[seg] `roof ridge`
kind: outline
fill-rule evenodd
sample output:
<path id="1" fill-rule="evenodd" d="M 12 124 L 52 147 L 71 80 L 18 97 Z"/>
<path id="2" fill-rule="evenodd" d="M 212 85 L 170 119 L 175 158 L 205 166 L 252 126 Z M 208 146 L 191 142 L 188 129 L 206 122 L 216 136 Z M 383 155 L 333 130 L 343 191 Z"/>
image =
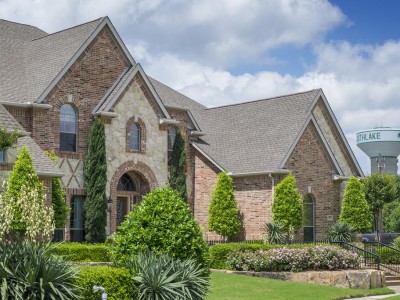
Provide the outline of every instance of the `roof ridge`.
<path id="1" fill-rule="evenodd" d="M 25 26 L 34 28 L 38 29 L 42 31 L 45 31 L 40 28 L 39 27 L 28 24 L 25 24 L 17 22 L 4 19 L 0 19 L 0 21 L 3 21 L 11 23 Z"/>
<path id="2" fill-rule="evenodd" d="M 206 110 L 210 110 L 214 109 L 223 108 L 231 106 L 237 106 L 241 105 L 250 104 L 257 102 L 266 101 L 286 97 L 304 94 L 313 92 L 321 90 L 321 88 L 317 89 L 312 89 L 307 91 L 299 92 L 288 94 L 272 97 L 261 99 L 253 100 L 242 102 L 229 104 L 218 106 L 207 108 L 204 109 Z"/>
<path id="3" fill-rule="evenodd" d="M 76 28 L 82 26 L 86 25 L 90 23 L 96 22 L 96 21 L 105 19 L 107 17 L 102 17 L 94 20 L 79 24 L 62 30 L 48 34 L 42 37 L 37 38 L 32 40 L 32 42 L 37 40 L 45 38 L 53 35 L 58 34 L 62 32 Z"/>

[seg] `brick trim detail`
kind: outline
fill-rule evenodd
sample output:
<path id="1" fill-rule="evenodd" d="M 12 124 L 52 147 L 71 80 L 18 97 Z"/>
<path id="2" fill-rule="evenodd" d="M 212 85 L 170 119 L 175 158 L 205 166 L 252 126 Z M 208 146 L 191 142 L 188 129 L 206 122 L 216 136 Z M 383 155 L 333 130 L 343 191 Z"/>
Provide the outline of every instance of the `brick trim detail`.
<path id="1" fill-rule="evenodd" d="M 136 121 L 136 117 L 132 117 L 127 121 L 126 126 L 126 152 L 135 153 L 145 153 L 146 151 L 146 126 L 144 121 L 139 117 L 138 117 Z M 130 129 L 131 125 L 136 123 L 138 125 L 140 134 L 139 138 L 140 140 L 139 150 L 134 150 L 130 149 Z"/>

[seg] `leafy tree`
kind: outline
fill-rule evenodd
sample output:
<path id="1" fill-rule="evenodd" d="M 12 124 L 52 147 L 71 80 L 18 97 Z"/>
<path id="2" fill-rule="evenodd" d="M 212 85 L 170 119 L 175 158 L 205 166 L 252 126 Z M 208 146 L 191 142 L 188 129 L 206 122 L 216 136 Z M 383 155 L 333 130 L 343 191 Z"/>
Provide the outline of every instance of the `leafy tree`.
<path id="1" fill-rule="evenodd" d="M 52 202 L 54 213 L 54 220 L 56 228 L 63 228 L 65 224 L 67 216 L 69 212 L 69 209 L 65 201 L 65 196 L 66 198 L 65 192 L 62 186 L 62 182 L 61 178 L 54 177 L 52 180 Z M 57 165 L 58 157 L 53 151 L 46 151 L 46 153 L 55 165 Z"/>
<path id="2" fill-rule="evenodd" d="M 211 202 L 209 208 L 209 212 L 208 229 L 215 232 L 224 237 L 233 237 L 239 233 L 241 224 L 239 216 L 239 210 L 234 195 L 233 179 L 225 172 L 219 173 L 217 182 L 211 198 Z"/>
<path id="3" fill-rule="evenodd" d="M 385 232 L 400 232 L 400 176 L 396 176 L 395 181 L 396 189 L 397 193 L 396 200 L 392 202 L 384 204 L 383 211 L 383 220 L 384 228 Z"/>
<path id="4" fill-rule="evenodd" d="M 2 151 L 6 150 L 12 146 L 17 140 L 21 135 L 22 134 L 16 131 L 15 131 L 12 133 L 8 132 L 6 129 L 2 128 L 0 128 L 0 151 Z"/>
<path id="5" fill-rule="evenodd" d="M 273 218 L 273 222 L 282 224 L 289 233 L 292 240 L 294 237 L 294 233 L 300 229 L 302 225 L 303 209 L 301 201 L 301 196 L 296 187 L 296 179 L 292 174 L 288 174 L 280 183 L 276 185 L 274 195 L 274 200 L 272 206 Z"/>
<path id="6" fill-rule="evenodd" d="M 31 156 L 27 147 L 25 146 L 20 149 L 17 159 L 9 176 L 7 186 L 7 197 L 11 199 L 19 199 L 23 186 L 25 186 L 31 190 L 37 190 L 40 195 L 39 197 L 43 198 L 45 188 L 43 184 L 40 180 L 35 170 L 33 165 Z M 21 208 L 16 202 L 12 203 L 14 214 L 12 225 L 11 224 L 12 229 L 24 235 L 25 230 L 25 226 L 21 222 Z"/>
<path id="7" fill-rule="evenodd" d="M 177 190 L 182 199 L 187 199 L 186 185 L 185 166 L 186 161 L 185 146 L 185 142 L 179 130 L 178 129 L 173 146 L 172 155 L 170 163 L 170 173 L 169 184 L 173 189 Z"/>
<path id="8" fill-rule="evenodd" d="M 351 226 L 355 231 L 360 232 L 366 232 L 371 229 L 372 217 L 368 204 L 365 198 L 364 187 L 360 181 L 360 180 L 353 176 L 351 176 L 345 188 L 340 217 L 339 220 Z"/>
<path id="9" fill-rule="evenodd" d="M 366 199 L 373 213 L 374 223 L 374 229 L 377 234 L 382 231 L 383 227 L 382 214 L 382 210 L 385 203 L 390 203 L 396 199 L 396 192 L 395 177 L 390 174 L 381 174 L 375 173 L 371 175 L 364 178 L 363 183 L 365 187 L 365 191 Z"/>
<path id="10" fill-rule="evenodd" d="M 133 210 L 127 216 L 125 220 L 119 227 L 114 239 L 112 254 L 113 260 L 120 263 L 126 262 L 130 260 L 132 255 L 136 255 L 140 252 L 149 250 L 158 254 L 168 253 L 172 257 L 181 260 L 189 258 L 193 258 L 199 263 L 208 268 L 208 247 L 206 243 L 203 239 L 203 235 L 199 225 L 193 218 L 191 211 L 189 207 L 176 191 L 170 188 L 165 188 L 153 190 L 145 196 L 140 204 L 135 206 Z"/>
<path id="11" fill-rule="evenodd" d="M 96 118 L 93 123 L 90 131 L 88 145 L 88 151 L 84 165 L 84 173 L 86 196 L 84 203 L 85 222 L 85 238 L 87 242 L 95 243 L 98 242 L 104 242 L 106 237 L 106 232 L 105 232 L 107 212 L 106 193 L 107 172 L 105 138 L 105 130 L 103 122 L 100 118 Z"/>
<path id="12" fill-rule="evenodd" d="M 12 170 L 10 174 L 7 186 L 7 190 L 0 195 L 0 236 L 4 237 L 17 235 L 34 239 L 38 238 L 43 239 L 49 238 L 54 231 L 53 214 L 52 208 L 46 206 L 46 197 L 44 192 L 45 188 L 34 169 L 31 157 L 27 148 L 22 147 Z"/>

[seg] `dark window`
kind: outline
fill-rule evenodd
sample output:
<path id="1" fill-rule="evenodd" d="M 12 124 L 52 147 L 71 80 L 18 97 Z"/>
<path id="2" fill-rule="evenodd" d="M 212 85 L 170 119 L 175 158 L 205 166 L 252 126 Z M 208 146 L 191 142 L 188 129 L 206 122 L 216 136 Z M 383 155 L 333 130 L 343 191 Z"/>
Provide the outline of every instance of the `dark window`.
<path id="1" fill-rule="evenodd" d="M 73 241 L 78 242 L 82 242 L 84 239 L 84 226 L 83 211 L 84 197 L 82 196 L 73 196 L 71 200 L 70 224 L 70 233 L 71 231 L 70 240 Z"/>
<path id="2" fill-rule="evenodd" d="M 304 237 L 304 241 L 307 242 L 313 242 L 315 239 L 314 234 L 315 230 L 314 225 L 314 200 L 312 196 L 313 195 L 308 194 L 304 196 L 303 203 L 303 219 Z"/>
<path id="3" fill-rule="evenodd" d="M 0 151 L 0 162 L 4 162 L 5 160 L 5 155 L 4 151 Z"/>
<path id="4" fill-rule="evenodd" d="M 173 150 L 173 146 L 175 141 L 177 131 L 176 127 L 172 126 L 168 128 L 168 162 L 170 162 L 172 155 Z"/>
<path id="5" fill-rule="evenodd" d="M 72 105 L 68 104 L 63 104 L 60 110 L 60 151 L 65 151 L 76 152 L 76 143 L 77 121 L 77 115 L 75 110 Z"/>
<path id="6" fill-rule="evenodd" d="M 117 186 L 117 190 L 120 191 L 136 191 L 136 186 L 134 182 L 131 177 L 127 174 L 124 174 L 119 181 Z"/>
<path id="7" fill-rule="evenodd" d="M 140 126 L 136 123 L 134 123 L 130 125 L 130 129 L 129 133 L 131 134 L 129 136 L 130 148 L 128 149 L 133 150 L 140 150 Z"/>

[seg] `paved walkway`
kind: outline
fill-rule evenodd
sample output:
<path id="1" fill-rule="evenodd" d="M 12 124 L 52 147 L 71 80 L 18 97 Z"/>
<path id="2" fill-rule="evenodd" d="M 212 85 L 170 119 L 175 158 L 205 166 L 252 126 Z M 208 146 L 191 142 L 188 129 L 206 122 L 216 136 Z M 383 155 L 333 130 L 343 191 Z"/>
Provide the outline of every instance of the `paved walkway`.
<path id="1" fill-rule="evenodd" d="M 353 300 L 366 300 L 371 299 L 369 300 L 378 299 L 384 299 L 396 295 L 400 294 L 400 286 L 392 286 L 388 288 L 395 290 L 396 294 L 387 295 L 377 296 L 372 296 L 357 298 L 350 298 Z"/>

